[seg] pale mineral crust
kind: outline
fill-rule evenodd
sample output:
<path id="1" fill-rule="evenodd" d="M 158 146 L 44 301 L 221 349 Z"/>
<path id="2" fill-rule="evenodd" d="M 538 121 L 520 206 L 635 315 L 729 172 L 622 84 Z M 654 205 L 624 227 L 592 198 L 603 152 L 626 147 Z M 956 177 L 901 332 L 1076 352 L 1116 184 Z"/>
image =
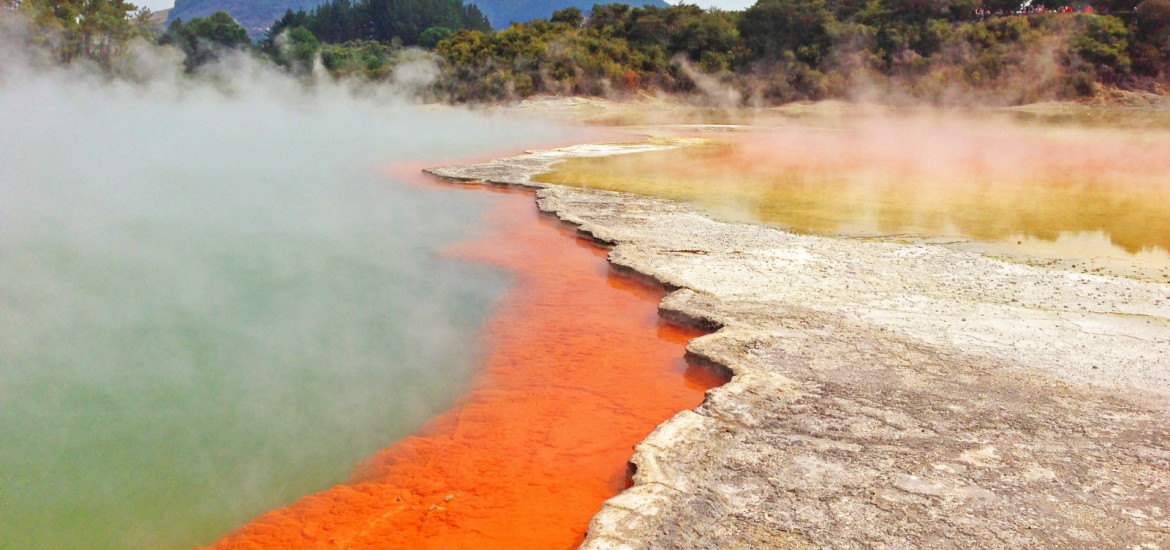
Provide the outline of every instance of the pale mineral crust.
<path id="1" fill-rule="evenodd" d="M 652 277 L 674 290 L 659 307 L 664 317 L 719 328 L 687 346 L 694 359 L 734 374 L 729 384 L 710 391 L 701 407 L 675 415 L 634 449 L 634 486 L 606 502 L 591 522 L 584 548 L 1170 548 L 1170 284 L 1031 267 L 941 247 L 795 235 L 770 227 L 714 221 L 683 205 L 659 199 L 533 183 L 529 178 L 564 157 L 638 150 L 592 146 L 537 153 L 480 165 L 431 170 L 449 179 L 538 187 L 538 205 L 612 247 L 611 263 Z"/>

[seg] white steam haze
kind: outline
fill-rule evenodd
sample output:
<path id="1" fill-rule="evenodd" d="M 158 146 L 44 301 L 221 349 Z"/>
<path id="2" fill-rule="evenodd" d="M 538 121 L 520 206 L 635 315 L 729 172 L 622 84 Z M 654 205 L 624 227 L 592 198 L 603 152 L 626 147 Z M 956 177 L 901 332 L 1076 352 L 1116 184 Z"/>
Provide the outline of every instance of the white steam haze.
<path id="1" fill-rule="evenodd" d="M 245 57 L 230 58 L 202 77 L 184 77 L 177 58 L 141 50 L 134 64 L 120 69 L 138 80 L 133 85 L 78 66 L 64 69 L 27 61 L 15 41 L 0 41 L 0 351 L 0 548 L 184 548 L 210 542 L 258 513 L 343 480 L 354 463 L 414 429 L 457 397 L 476 362 L 476 331 L 508 283 L 503 274 L 481 266 L 441 259 L 435 252 L 472 234 L 492 195 L 396 182 L 387 166 L 506 153 L 569 136 L 570 128 L 409 105 L 391 85 L 352 90 L 324 80 L 304 85 Z M 412 87 L 429 73 L 414 62 L 398 82 Z"/>

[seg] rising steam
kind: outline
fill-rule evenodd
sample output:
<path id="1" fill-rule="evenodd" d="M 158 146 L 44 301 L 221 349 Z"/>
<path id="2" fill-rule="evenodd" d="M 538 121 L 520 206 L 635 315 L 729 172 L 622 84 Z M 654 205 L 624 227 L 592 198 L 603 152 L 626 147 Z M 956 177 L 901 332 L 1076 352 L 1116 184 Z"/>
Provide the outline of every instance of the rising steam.
<path id="1" fill-rule="evenodd" d="M 4 55 L 0 57 L 0 293 L 0 495 L 2 545 L 17 548 L 186 548 L 210 541 L 256 514 L 344 479 L 352 465 L 449 405 L 476 359 L 474 332 L 505 284 L 499 273 L 436 257 L 445 245 L 471 235 L 487 198 L 401 184 L 382 175 L 387 164 L 450 161 L 468 155 L 501 154 L 571 134 L 567 128 L 478 115 L 458 109 L 424 110 L 406 100 L 429 73 L 420 59 L 391 84 L 343 84 L 320 78 L 306 85 L 244 55 L 228 55 L 195 76 L 186 76 L 175 53 L 140 44 L 109 73 L 79 63 L 62 67 L 28 47 L 19 27 L 1 16 Z"/>

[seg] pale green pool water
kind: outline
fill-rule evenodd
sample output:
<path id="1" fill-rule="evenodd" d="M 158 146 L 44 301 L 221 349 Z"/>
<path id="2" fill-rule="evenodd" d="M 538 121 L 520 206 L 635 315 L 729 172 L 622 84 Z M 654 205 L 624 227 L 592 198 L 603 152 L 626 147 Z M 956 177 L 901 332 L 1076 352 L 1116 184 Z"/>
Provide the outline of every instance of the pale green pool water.
<path id="1" fill-rule="evenodd" d="M 273 98 L 201 96 L 165 101 L 133 92 L 38 82 L 0 86 L 0 317 L 0 548 L 184 548 L 208 543 L 265 510 L 342 481 L 355 463 L 416 428 L 458 396 L 478 358 L 475 334 L 508 284 L 502 273 L 436 256 L 445 245 L 470 236 L 490 196 L 401 183 L 382 168 L 395 163 L 487 154 L 547 139 L 553 130 L 453 113 L 429 113 L 342 100 L 291 106 Z"/>

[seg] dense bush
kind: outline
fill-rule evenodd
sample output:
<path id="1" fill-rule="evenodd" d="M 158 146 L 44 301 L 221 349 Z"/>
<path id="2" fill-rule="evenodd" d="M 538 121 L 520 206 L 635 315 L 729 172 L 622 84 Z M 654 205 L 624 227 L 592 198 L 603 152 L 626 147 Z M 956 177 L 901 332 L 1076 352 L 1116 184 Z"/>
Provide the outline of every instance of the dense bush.
<path id="1" fill-rule="evenodd" d="M 184 66 L 189 73 L 200 66 L 217 58 L 221 52 L 241 49 L 252 45 L 246 32 L 231 16 L 224 12 L 217 12 L 207 18 L 196 18 L 185 24 L 181 19 L 174 20 L 168 27 L 166 32 L 160 36 L 158 43 L 173 45 L 180 49 L 185 55 Z"/>
<path id="2" fill-rule="evenodd" d="M 333 0 L 318 6 L 309 12 L 290 10 L 273 24 L 267 33 L 266 42 L 270 43 L 286 29 L 305 27 L 324 43 L 341 43 L 355 40 L 396 41 L 405 45 L 417 45 L 423 34 L 432 31 L 426 39 L 437 43 L 435 33 L 439 29 L 456 30 L 465 29 L 490 31 L 491 27 L 486 18 L 475 5 L 464 5 L 461 0 L 361 0 L 354 2 L 347 0 Z"/>
<path id="3" fill-rule="evenodd" d="M 744 12 L 705 11 L 689 4 L 666 8 L 632 8 L 622 5 L 596 6 L 584 20 L 575 12 L 558 13 L 550 20 L 515 25 L 497 33 L 459 33 L 436 47 L 445 64 L 440 92 L 457 101 L 504 99 L 538 93 L 557 93 L 621 95 L 640 90 L 709 94 L 715 86 L 747 101 L 766 103 L 866 94 L 928 100 L 943 103 L 974 100 L 999 104 L 1092 94 L 1098 83 L 1121 85 L 1133 80 L 1134 70 L 1149 75 L 1165 70 L 1165 58 L 1170 49 L 1170 0 L 1144 0 L 1131 24 L 1111 15 L 1066 13 L 990 16 L 984 11 L 996 3 L 973 0 L 761 0 Z M 999 9 L 1019 7 L 1008 2 Z"/>
<path id="4" fill-rule="evenodd" d="M 109 69 L 117 58 L 125 54 L 131 41 L 138 38 L 154 40 L 149 30 L 151 13 L 123 0 L 0 0 L 0 18 L 14 15 L 23 19 L 30 28 L 27 38 L 29 45 L 40 48 L 62 62 L 68 63 L 77 60 L 89 60 Z"/>
<path id="5" fill-rule="evenodd" d="M 288 11 L 269 31 L 260 48 L 264 56 L 294 72 L 309 73 L 320 67 L 336 77 L 387 78 L 407 47 L 415 45 L 434 50 L 438 77 L 427 93 L 450 101 L 490 101 L 522 98 L 533 94 L 626 95 L 648 91 L 687 94 L 720 102 L 771 104 L 795 100 L 854 96 L 933 101 L 941 104 L 972 101 L 1003 104 L 1092 94 L 1105 86 L 1163 86 L 1170 71 L 1170 0 L 1103 0 L 1095 3 L 1096 13 L 1050 12 L 1063 6 L 1059 0 L 1031 1 L 1032 13 L 1011 14 L 1020 4 L 1005 0 L 761 0 L 743 12 L 705 10 L 686 4 L 662 8 L 613 4 L 593 7 L 588 15 L 573 7 L 493 33 L 479 9 L 453 0 L 332 0 L 311 11 Z M 134 37 L 143 35 L 143 12 L 119 0 L 90 1 L 8 0 L 11 10 L 25 15 L 39 31 L 31 34 L 64 61 L 83 56 L 108 63 Z M 173 25 L 159 40 L 182 48 L 191 71 L 223 49 L 247 47 L 240 27 L 223 13 L 211 17 Z"/>

